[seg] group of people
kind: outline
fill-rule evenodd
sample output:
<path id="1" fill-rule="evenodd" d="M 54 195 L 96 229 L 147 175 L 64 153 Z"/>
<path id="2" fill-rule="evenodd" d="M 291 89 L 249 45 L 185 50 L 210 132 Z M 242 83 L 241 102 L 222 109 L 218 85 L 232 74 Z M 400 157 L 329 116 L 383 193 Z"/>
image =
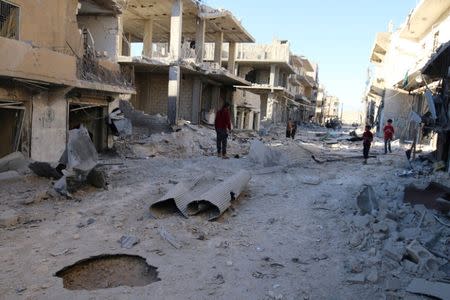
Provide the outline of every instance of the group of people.
<path id="1" fill-rule="evenodd" d="M 391 144 L 392 139 L 393 141 L 394 133 L 394 128 L 392 125 L 393 122 L 392 119 L 388 119 L 386 124 L 383 129 L 384 135 L 384 152 L 386 155 L 389 149 L 389 153 L 392 153 Z M 371 131 L 371 126 L 366 124 L 365 128 L 365 132 L 363 134 L 363 155 L 364 159 L 363 163 L 367 165 L 367 160 L 369 157 L 369 152 L 373 139 L 373 135 Z"/>
<path id="2" fill-rule="evenodd" d="M 217 153 L 218 157 L 222 157 L 224 159 L 228 159 L 227 152 L 227 143 L 228 135 L 231 130 L 231 117 L 229 109 L 230 105 L 229 103 L 225 103 L 221 109 L 217 113 L 215 119 L 215 128 L 217 136 Z M 387 152 L 392 153 L 391 145 L 394 135 L 394 128 L 392 125 L 392 119 L 388 119 L 386 124 L 383 129 L 384 135 L 384 153 L 387 154 Z M 366 125 L 363 135 L 363 155 L 364 159 L 363 163 L 366 164 L 369 157 L 370 148 L 373 141 L 373 135 L 371 131 L 371 126 Z M 286 132 L 286 137 L 294 139 L 298 125 L 290 118 L 287 123 Z"/>

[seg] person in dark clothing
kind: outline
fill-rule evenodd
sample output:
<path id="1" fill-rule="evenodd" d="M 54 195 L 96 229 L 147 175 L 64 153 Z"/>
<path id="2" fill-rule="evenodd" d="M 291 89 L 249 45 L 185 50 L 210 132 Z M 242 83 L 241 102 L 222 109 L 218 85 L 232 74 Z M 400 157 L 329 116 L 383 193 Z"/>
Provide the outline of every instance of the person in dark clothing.
<path id="1" fill-rule="evenodd" d="M 226 152 L 227 144 L 228 132 L 231 131 L 231 121 L 229 109 L 230 105 L 229 103 L 225 103 L 222 108 L 216 113 L 215 122 L 215 128 L 217 136 L 217 149 L 218 157 L 223 157 L 221 158 L 227 159 L 227 150 Z"/>
<path id="2" fill-rule="evenodd" d="M 387 122 L 387 123 L 383 129 L 384 135 L 385 149 L 385 153 L 386 155 L 389 148 L 389 152 L 392 153 L 391 148 L 391 142 L 393 138 L 394 134 L 394 128 L 392 125 L 392 119 L 388 119 Z"/>
<path id="3" fill-rule="evenodd" d="M 371 143 L 373 140 L 373 135 L 371 131 L 370 132 L 371 126 L 367 125 L 365 127 L 365 131 L 363 134 L 363 153 L 364 159 L 363 164 L 367 164 L 367 160 L 369 156 L 369 152 L 371 144 Z"/>
<path id="4" fill-rule="evenodd" d="M 294 139 L 296 131 L 296 127 L 297 127 L 295 122 L 290 119 L 289 119 L 287 123 L 286 133 L 286 137 Z"/>

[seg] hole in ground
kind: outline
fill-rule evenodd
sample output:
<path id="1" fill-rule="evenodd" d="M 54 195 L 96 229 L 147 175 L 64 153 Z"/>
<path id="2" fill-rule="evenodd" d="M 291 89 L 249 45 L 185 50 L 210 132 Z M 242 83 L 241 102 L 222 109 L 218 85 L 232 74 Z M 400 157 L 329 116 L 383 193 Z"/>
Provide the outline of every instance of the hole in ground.
<path id="1" fill-rule="evenodd" d="M 128 286 L 132 287 L 141 286 L 145 286 L 161 280 L 158 276 L 157 268 L 147 264 L 145 259 L 139 256 L 122 254 L 114 255 L 100 255 L 81 260 L 74 264 L 64 268 L 56 273 L 55 276 L 62 278 L 64 288 L 71 290 L 91 290 L 111 288 L 122 286 Z"/>

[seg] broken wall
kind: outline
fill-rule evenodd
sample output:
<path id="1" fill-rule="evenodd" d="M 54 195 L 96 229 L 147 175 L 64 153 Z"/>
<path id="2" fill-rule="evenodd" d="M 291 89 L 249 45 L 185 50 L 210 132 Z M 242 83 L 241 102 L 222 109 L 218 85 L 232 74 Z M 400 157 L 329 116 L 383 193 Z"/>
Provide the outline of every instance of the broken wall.
<path id="1" fill-rule="evenodd" d="M 20 7 L 19 39 L 23 41 L 32 41 L 34 46 L 51 49 L 61 52 L 68 53 L 76 52 L 81 50 L 81 37 L 76 22 L 76 17 L 78 0 L 41 0 L 37 1 L 21 0 L 7 0 L 12 4 Z M 40 26 L 35 26 L 38 20 Z"/>
<path id="2" fill-rule="evenodd" d="M 167 115 L 168 89 L 168 74 L 136 73 L 135 78 L 135 82 L 137 94 L 132 98 L 131 102 L 136 109 L 141 110 L 147 114 L 152 115 L 158 114 Z M 180 91 L 179 118 L 190 120 L 192 119 L 192 98 L 193 92 L 194 76 L 182 75 Z"/>
<path id="3" fill-rule="evenodd" d="M 58 161 L 65 149 L 67 137 L 67 127 L 68 103 L 65 97 L 66 89 L 60 88 L 39 94 L 33 98 L 32 126 L 31 145 L 31 159 L 38 161 L 51 162 Z"/>
<path id="4" fill-rule="evenodd" d="M 93 38 L 94 42 L 94 49 L 102 53 L 107 52 L 106 57 L 107 56 L 113 59 L 118 55 L 117 50 L 117 45 L 116 38 L 118 31 L 118 18 L 115 16 L 102 16 L 80 15 L 78 18 L 78 25 L 80 29 L 87 28 L 91 34 Z"/>
<path id="5" fill-rule="evenodd" d="M 396 131 L 395 134 L 395 138 L 400 138 L 403 142 L 403 140 L 410 139 L 410 114 L 413 108 L 414 98 L 413 96 L 406 93 L 395 90 L 390 89 L 386 89 L 384 100 L 384 106 L 382 122 L 381 127 L 381 131 L 384 126 L 384 123 L 389 119 L 393 119 L 393 125 Z"/>

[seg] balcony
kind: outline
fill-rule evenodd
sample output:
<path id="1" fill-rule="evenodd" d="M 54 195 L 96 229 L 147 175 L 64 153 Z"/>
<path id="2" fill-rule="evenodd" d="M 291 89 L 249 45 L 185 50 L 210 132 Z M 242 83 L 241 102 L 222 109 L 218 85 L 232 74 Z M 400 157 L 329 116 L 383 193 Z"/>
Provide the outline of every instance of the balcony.
<path id="1" fill-rule="evenodd" d="M 25 42 L 6 38 L 0 37 L 0 76 L 14 77 L 51 83 L 71 85 L 76 81 L 76 57 L 63 54 L 44 48 L 36 48 Z"/>

